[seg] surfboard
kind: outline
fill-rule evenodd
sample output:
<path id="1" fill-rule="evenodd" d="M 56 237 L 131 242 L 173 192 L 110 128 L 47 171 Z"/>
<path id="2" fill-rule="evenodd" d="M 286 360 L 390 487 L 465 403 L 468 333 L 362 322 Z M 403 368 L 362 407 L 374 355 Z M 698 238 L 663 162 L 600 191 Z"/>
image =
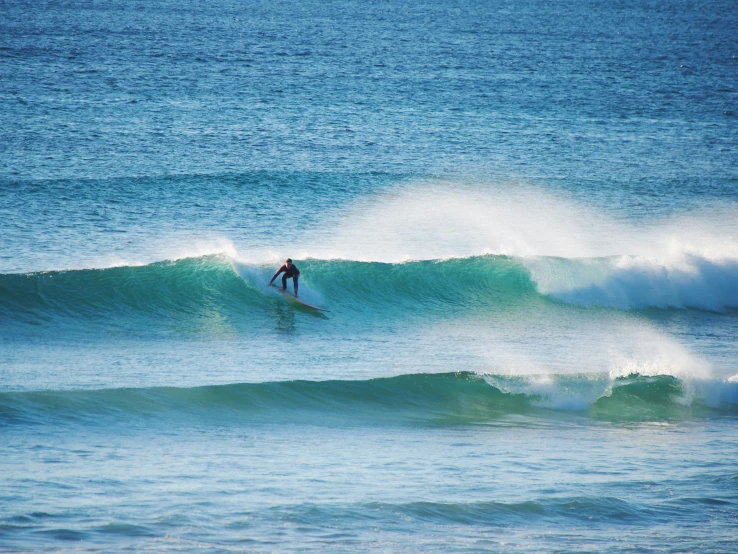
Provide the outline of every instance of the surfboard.
<path id="1" fill-rule="evenodd" d="M 292 293 L 277 286 L 272 284 L 273 285 L 268 285 L 273 288 L 287 299 L 297 304 L 302 306 L 313 310 L 325 312 L 329 312 L 330 310 L 311 305 L 295 297 Z"/>

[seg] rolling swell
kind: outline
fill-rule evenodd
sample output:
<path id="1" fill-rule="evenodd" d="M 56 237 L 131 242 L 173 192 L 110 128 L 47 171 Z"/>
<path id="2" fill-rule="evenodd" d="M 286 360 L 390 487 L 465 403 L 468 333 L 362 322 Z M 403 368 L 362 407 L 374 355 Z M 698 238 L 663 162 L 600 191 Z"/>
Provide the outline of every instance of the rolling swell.
<path id="1" fill-rule="evenodd" d="M 186 388 L 165 387 L 91 390 L 2 392 L 0 396 L 0 425 L 57 424 L 64 421 L 92 425 L 140 419 L 194 419 L 201 422 L 226 423 L 310 423 L 322 425 L 350 423 L 459 425 L 491 422 L 514 414 L 546 419 L 569 414 L 614 421 L 644 421 L 738 414 L 738 381 L 715 381 L 703 383 L 702 390 L 669 375 L 650 377 L 635 375 L 612 380 L 604 376 L 547 376 L 560 386 L 549 387 L 545 393 L 536 387 L 535 378 L 527 377 L 531 385 L 522 393 L 518 377 L 515 386 L 505 386 L 512 378 L 501 376 L 482 376 L 472 373 L 416 374 L 359 381 L 298 381 L 235 384 Z M 587 406 L 572 408 L 570 403 L 556 401 L 556 396 L 565 398 L 573 394 L 589 399 Z M 591 396 L 592 381 L 600 383 L 600 396 Z"/>

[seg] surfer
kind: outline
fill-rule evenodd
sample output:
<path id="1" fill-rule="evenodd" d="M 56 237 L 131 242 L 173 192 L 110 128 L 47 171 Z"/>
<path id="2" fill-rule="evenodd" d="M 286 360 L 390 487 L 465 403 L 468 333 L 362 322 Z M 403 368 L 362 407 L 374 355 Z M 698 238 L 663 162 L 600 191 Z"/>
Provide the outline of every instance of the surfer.
<path id="1" fill-rule="evenodd" d="M 271 279 L 268 286 L 270 286 L 280 273 L 285 273 L 282 277 L 282 289 L 286 291 L 286 283 L 288 278 L 292 276 L 294 287 L 294 294 L 296 298 L 298 295 L 298 279 L 300 272 L 298 268 L 293 264 L 291 259 L 287 258 L 284 263 L 277 271 Z"/>

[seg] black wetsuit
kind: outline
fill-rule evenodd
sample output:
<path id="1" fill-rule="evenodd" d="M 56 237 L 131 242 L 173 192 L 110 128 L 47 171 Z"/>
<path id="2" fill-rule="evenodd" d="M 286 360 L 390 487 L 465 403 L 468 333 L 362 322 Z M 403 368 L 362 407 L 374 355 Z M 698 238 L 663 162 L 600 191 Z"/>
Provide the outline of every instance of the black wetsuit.
<path id="1" fill-rule="evenodd" d="M 297 289 L 297 281 L 300 273 L 298 268 L 293 264 L 288 268 L 286 264 L 283 264 L 276 273 L 275 277 L 284 272 L 284 274 L 282 277 L 282 288 L 285 289 L 286 287 L 286 283 L 288 278 L 293 278 L 293 284 L 295 285 L 295 289 Z"/>

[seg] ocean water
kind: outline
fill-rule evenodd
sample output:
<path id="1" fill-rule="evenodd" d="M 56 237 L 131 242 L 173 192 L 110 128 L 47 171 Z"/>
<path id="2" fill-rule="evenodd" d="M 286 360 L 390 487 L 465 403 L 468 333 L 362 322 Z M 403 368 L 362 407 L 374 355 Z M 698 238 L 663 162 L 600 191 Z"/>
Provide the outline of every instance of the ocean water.
<path id="1" fill-rule="evenodd" d="M 0 550 L 72 552 L 737 552 L 738 535 L 738 6 L 729 0 L 620 2 L 471 0 L 344 2 L 39 1 L 0 2 Z M 300 298 L 331 311 L 317 313 L 288 301 L 265 285 L 287 255 L 300 267 Z"/>

